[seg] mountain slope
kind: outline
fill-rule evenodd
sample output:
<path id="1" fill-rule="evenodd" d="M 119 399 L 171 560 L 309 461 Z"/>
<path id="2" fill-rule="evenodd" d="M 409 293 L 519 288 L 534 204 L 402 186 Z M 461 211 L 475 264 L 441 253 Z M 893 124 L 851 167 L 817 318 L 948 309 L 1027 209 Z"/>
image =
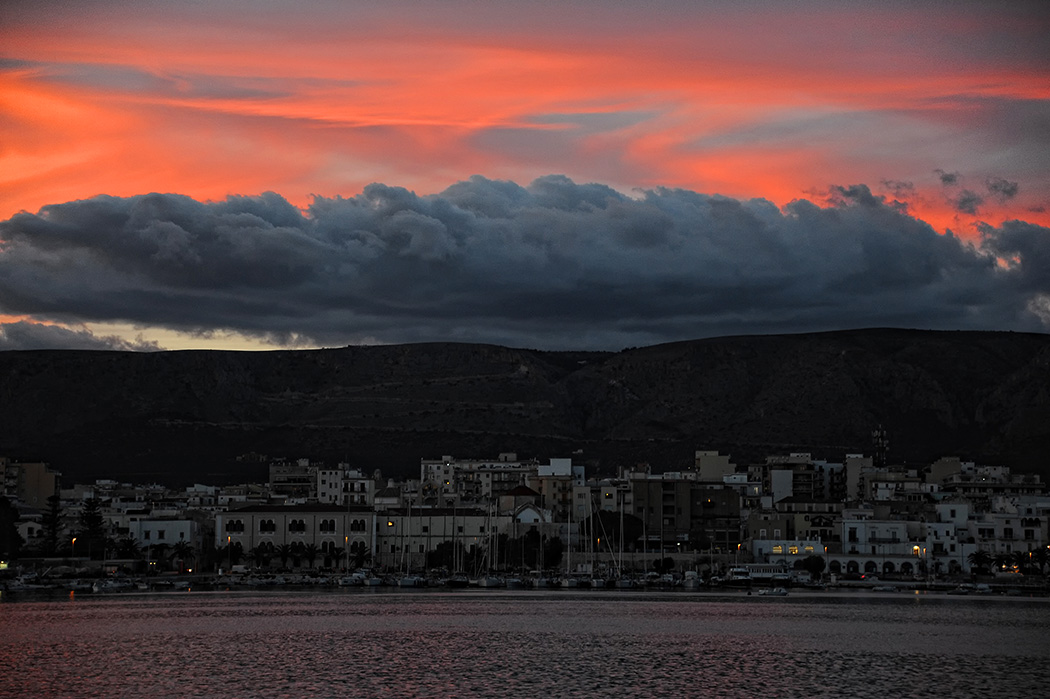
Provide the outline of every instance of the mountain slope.
<path id="1" fill-rule="evenodd" d="M 908 331 L 879 329 L 800 335 L 715 338 L 613 352 L 549 352 L 465 344 L 427 344 L 258 353 L 201 351 L 145 353 L 50 351 L 0 352 L 0 455 L 48 460 L 65 473 L 65 481 L 112 477 L 186 482 L 258 478 L 259 466 L 235 457 L 248 453 L 339 460 L 390 474 L 415 473 L 420 458 L 448 454 L 485 457 L 505 450 L 543 458 L 583 451 L 578 458 L 606 468 L 645 459 L 658 470 L 687 467 L 696 448 L 721 448 L 742 462 L 776 451 L 809 450 L 833 459 L 848 451 L 870 452 L 870 431 L 880 423 L 889 431 L 891 459 L 923 460 L 949 453 L 1041 472 L 1050 446 L 1050 336 L 1012 333 Z"/>

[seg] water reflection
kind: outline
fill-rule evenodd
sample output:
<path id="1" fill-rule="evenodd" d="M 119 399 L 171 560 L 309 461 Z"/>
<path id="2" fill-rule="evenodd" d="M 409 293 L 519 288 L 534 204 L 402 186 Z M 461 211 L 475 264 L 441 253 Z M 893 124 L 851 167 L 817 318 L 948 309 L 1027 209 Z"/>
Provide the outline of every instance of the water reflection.
<path id="1" fill-rule="evenodd" d="M 768 600 L 521 593 L 371 595 L 276 593 L 88 598 L 0 605 L 0 658 L 10 670 L 0 676 L 0 696 L 189 696 L 290 697 L 294 696 L 443 697 L 667 695 L 737 697 L 760 693 L 777 696 L 1000 696 L 1004 682 L 1014 695 L 1041 696 L 1048 680 L 1050 605 L 1047 601 L 837 598 Z"/>

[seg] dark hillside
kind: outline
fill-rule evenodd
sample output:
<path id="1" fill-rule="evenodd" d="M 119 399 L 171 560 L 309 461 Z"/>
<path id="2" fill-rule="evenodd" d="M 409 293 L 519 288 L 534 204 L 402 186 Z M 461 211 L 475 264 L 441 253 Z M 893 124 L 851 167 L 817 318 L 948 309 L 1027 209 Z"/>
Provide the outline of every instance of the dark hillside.
<path id="1" fill-rule="evenodd" d="M 261 477 L 263 466 L 236 458 L 245 454 L 343 460 L 392 475 L 415 473 L 421 456 L 490 456 L 505 450 L 542 458 L 582 452 L 576 458 L 610 469 L 620 464 L 649 460 L 656 470 L 687 467 L 696 448 L 721 448 L 742 462 L 781 450 L 809 450 L 822 457 L 837 458 L 849 451 L 870 452 L 870 432 L 880 422 L 889 430 L 891 459 L 917 461 L 948 454 L 1042 472 L 1050 445 L 1050 336 L 1012 333 L 903 331 L 882 329 L 802 335 L 717 338 L 634 349 L 618 353 L 546 352 L 481 345 L 427 344 L 304 351 L 244 352 L 193 351 L 152 353 L 45 351 L 0 353 L 0 455 L 50 461 L 68 481 L 107 477 L 174 482 L 242 480 Z"/>

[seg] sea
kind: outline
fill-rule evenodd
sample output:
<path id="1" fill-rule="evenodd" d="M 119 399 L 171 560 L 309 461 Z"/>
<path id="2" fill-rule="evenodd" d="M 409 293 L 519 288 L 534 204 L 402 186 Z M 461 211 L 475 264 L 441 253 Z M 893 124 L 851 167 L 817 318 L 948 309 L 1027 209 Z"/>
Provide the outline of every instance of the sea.
<path id="1" fill-rule="evenodd" d="M 786 597 L 749 596 L 743 593 L 472 590 L 375 591 L 334 589 L 319 591 L 194 591 L 100 595 L 73 593 L 44 599 L 6 595 L 0 607 L 0 696 L 19 697 L 743 697 L 1050 697 L 1050 599 L 954 596 L 930 593 L 794 592 Z"/>

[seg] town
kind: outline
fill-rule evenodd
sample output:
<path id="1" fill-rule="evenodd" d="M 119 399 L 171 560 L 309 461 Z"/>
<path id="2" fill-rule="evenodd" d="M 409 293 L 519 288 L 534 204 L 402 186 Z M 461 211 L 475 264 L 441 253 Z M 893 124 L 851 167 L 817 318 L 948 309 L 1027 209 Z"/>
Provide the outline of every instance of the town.
<path id="1" fill-rule="evenodd" d="M 865 585 L 887 590 L 907 586 L 963 592 L 1001 587 L 1045 592 L 1050 555 L 1050 495 L 1040 477 L 947 457 L 920 466 L 889 464 L 876 432 L 874 455 L 848 454 L 836 464 L 800 452 L 768 456 L 763 463 L 739 465 L 717 451 L 697 450 L 691 470 L 657 473 L 646 463 L 611 476 L 590 475 L 571 458 L 522 459 L 510 452 L 488 459 L 422 458 L 418 478 L 397 481 L 349 465 L 282 459 L 267 460 L 269 481 L 229 486 L 195 485 L 181 489 L 104 480 L 60 488 L 60 475 L 47 465 L 0 458 L 4 473 L 0 572 L 8 590 L 62 586 L 61 580 L 103 579 L 95 590 L 138 576 L 144 589 L 185 579 L 220 581 L 227 585 L 289 582 L 353 585 L 524 587 L 765 586 Z"/>

